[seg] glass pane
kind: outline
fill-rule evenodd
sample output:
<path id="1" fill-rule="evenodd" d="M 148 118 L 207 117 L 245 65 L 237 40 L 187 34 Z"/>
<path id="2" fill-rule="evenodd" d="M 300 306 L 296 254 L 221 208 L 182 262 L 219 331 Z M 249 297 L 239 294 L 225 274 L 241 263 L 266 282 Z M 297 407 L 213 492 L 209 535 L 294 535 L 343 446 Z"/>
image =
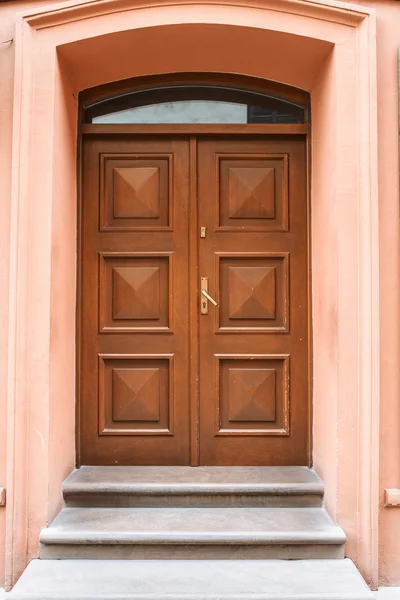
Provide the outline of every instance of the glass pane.
<path id="1" fill-rule="evenodd" d="M 282 107 L 278 110 L 267 109 L 250 106 L 249 108 L 248 123 L 265 124 L 300 124 L 304 122 L 304 115 L 301 111 L 292 109 L 294 108 L 290 105 L 286 106 L 282 103 Z"/>
<path id="2" fill-rule="evenodd" d="M 226 87 L 193 85 L 181 85 L 140 90 L 102 100 L 86 107 L 85 112 L 85 119 L 87 123 L 102 124 L 140 124 L 153 123 L 157 124 L 192 123 L 236 124 L 255 123 L 307 123 L 308 115 L 306 106 L 258 92 Z"/>
<path id="3" fill-rule="evenodd" d="M 98 116 L 93 118 L 92 123 L 97 124 L 115 124 L 184 123 L 247 123 L 247 105 L 229 102 L 188 100 L 186 101 L 179 101 L 142 106 Z"/>

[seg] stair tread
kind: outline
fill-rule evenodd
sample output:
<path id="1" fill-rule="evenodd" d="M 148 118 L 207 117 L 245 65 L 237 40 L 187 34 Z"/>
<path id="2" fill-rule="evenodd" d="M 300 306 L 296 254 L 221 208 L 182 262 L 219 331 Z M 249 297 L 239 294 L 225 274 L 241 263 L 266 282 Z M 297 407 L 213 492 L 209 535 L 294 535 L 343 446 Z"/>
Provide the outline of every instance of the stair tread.
<path id="1" fill-rule="evenodd" d="M 307 543 L 344 544 L 345 535 L 342 529 L 334 524 L 327 513 L 323 508 L 83 508 L 64 508 L 49 527 L 41 532 L 41 542 L 45 544 L 123 543 L 212 543 L 244 543 L 248 544 L 267 543 Z"/>
<path id="2" fill-rule="evenodd" d="M 372 600 L 373 596 L 354 565 L 349 559 L 331 560 L 306 559 L 296 561 L 274 560 L 189 560 L 139 560 L 135 561 L 115 560 L 33 560 L 8 596 L 13 600 L 31 599 L 54 600 L 103 598 L 109 600 L 139 600 L 168 598 L 168 600 L 232 599 L 243 600 L 249 599 L 258 600 L 278 599 L 351 600 Z"/>
<path id="3" fill-rule="evenodd" d="M 75 493 L 83 494 L 86 492 L 132 494 L 138 493 L 157 494 L 233 493 L 298 494 L 309 493 L 323 495 L 323 482 L 313 470 L 306 467 L 238 467 L 152 467 L 146 466 L 130 467 L 85 466 L 73 472 L 65 481 L 63 485 L 64 495 Z"/>

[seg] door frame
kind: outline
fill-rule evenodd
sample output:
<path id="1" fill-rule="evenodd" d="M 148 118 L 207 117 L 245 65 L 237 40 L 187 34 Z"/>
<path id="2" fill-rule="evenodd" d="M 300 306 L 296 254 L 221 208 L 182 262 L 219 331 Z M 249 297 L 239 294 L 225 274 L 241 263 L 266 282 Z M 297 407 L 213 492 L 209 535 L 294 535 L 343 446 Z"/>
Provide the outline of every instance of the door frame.
<path id="1" fill-rule="evenodd" d="M 156 85 L 170 85 L 182 83 L 233 85 L 251 90 L 262 91 L 266 94 L 277 94 L 281 97 L 302 103 L 309 107 L 309 95 L 301 90 L 273 82 L 265 82 L 252 78 L 241 76 L 202 74 L 198 77 L 188 74 L 179 77 L 175 75 L 158 77 L 147 77 L 127 82 L 119 82 L 84 92 L 80 103 L 77 164 L 78 182 L 77 241 L 76 336 L 76 427 L 75 431 L 76 451 L 76 467 L 81 466 L 81 422 L 82 396 L 80 387 L 81 367 L 81 347 L 82 315 L 81 304 L 82 272 L 80 258 L 82 254 L 82 205 L 83 201 L 82 182 L 82 148 L 85 139 L 97 136 L 116 136 L 130 134 L 143 137 L 151 135 L 164 136 L 171 135 L 183 137 L 189 140 L 189 203 L 190 207 L 189 222 L 189 275 L 190 279 L 189 320 L 189 354 L 192 358 L 189 375 L 190 403 L 190 417 L 189 426 L 190 443 L 189 454 L 191 467 L 200 465 L 199 446 L 199 416 L 200 408 L 199 385 L 197 376 L 199 363 L 198 332 L 198 237 L 197 183 L 196 179 L 197 167 L 197 139 L 208 135 L 251 136 L 283 135 L 297 136 L 304 139 L 306 147 L 307 257 L 308 345 L 308 377 L 307 428 L 307 466 L 312 466 L 312 376 L 313 364 L 312 341 L 312 296 L 311 261 L 311 124 L 134 124 L 88 124 L 84 122 L 86 107 L 114 95 L 122 95 L 134 90 L 150 88 Z"/>

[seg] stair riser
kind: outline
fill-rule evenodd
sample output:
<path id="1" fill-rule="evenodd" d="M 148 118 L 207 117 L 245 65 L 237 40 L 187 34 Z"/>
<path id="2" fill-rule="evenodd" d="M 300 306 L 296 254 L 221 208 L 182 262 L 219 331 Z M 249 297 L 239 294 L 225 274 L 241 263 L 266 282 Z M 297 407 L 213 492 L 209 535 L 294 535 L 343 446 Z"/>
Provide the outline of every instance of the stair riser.
<path id="1" fill-rule="evenodd" d="M 314 594 L 304 595 L 300 597 L 295 597 L 292 595 L 279 595 L 279 600 L 369 600 L 374 600 L 374 596 L 368 596 L 366 591 L 364 595 L 358 594 L 319 594 L 317 599 Z M 114 600 L 160 600 L 164 596 L 156 595 L 150 595 L 124 594 L 123 598 L 119 595 L 109 594 L 100 596 L 97 594 L 90 595 L 74 596 L 74 600 Z M 238 600 L 238 595 L 217 595 L 213 596 L 208 594 L 205 597 L 203 593 L 194 595 L 189 593 L 187 594 L 177 594 L 165 596 L 166 600 Z M 15 595 L 9 600 L 71 600 L 71 596 L 59 595 L 58 592 L 56 597 L 54 594 L 45 595 L 41 594 Z M 277 600 L 277 596 L 266 593 L 260 594 L 240 595 L 240 600 Z"/>
<path id="2" fill-rule="evenodd" d="M 189 593 L 185 593 L 168 595 L 152 594 L 143 595 L 134 593 L 130 594 L 124 593 L 123 597 L 119 594 L 107 593 L 107 595 L 89 594 L 74 596 L 73 600 L 161 600 L 163 597 L 166 600 L 239 600 L 237 594 L 215 595 L 207 594 L 205 597 L 204 593 L 193 594 Z M 279 599 L 275 594 L 270 594 L 267 592 L 263 594 L 240 594 L 240 600 L 374 600 L 374 596 L 369 595 L 367 591 L 363 594 L 345 593 L 332 594 L 334 593 L 322 594 L 318 594 L 317 599 L 315 594 L 311 593 L 306 595 L 296 596 L 292 595 L 279 595 Z M 71 596 L 57 593 L 57 595 L 49 594 L 31 593 L 33 594 L 14 594 L 10 600 L 71 600 Z"/>
<path id="3" fill-rule="evenodd" d="M 40 559 L 93 559 L 130 560 L 134 559 L 165 560 L 193 560 L 234 559 L 238 560 L 281 559 L 295 560 L 300 559 L 339 559 L 344 558 L 344 545 L 315 544 L 293 545 L 256 545 L 252 546 L 228 545 L 192 545 L 188 546 L 176 545 L 127 545 L 123 544 L 109 545 L 82 545 L 60 544 L 54 545 L 40 544 Z"/>
<path id="4" fill-rule="evenodd" d="M 187 495 L 140 495 L 98 494 L 65 494 L 64 499 L 66 507 L 96 507 L 100 508 L 125 507 L 135 507 L 139 508 L 148 507 L 160 508 L 167 507 L 185 508 L 190 507 L 222 508 L 226 507 L 233 508 L 279 507 L 286 508 L 318 507 L 322 506 L 322 495 L 281 495 L 277 496 L 271 495 L 203 495 L 199 494 Z"/>

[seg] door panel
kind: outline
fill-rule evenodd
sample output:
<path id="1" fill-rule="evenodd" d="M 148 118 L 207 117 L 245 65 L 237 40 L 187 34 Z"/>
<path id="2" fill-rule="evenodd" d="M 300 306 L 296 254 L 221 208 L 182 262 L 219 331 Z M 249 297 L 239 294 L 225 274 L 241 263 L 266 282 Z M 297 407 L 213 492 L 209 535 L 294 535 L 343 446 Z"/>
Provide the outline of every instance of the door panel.
<path id="1" fill-rule="evenodd" d="M 278 253 L 247 252 L 243 253 L 216 253 L 216 271 L 218 275 L 216 283 L 217 294 L 221 300 L 217 308 L 218 328 L 218 333 L 233 333 L 237 336 L 238 331 L 243 332 L 255 332 L 288 331 L 289 325 L 289 253 L 285 252 Z"/>
<path id="2" fill-rule="evenodd" d="M 85 140 L 83 160 L 83 196 L 81 214 L 81 359 L 80 363 L 81 459 L 82 464 L 189 464 L 188 350 L 189 334 L 188 309 L 188 140 L 171 138 L 131 138 L 100 138 Z"/>
<path id="3" fill-rule="evenodd" d="M 253 465 L 308 464 L 308 295 L 306 165 L 305 142 L 300 139 L 270 136 L 266 138 L 201 138 L 198 145 L 198 182 L 199 226 L 206 227 L 207 235 L 199 243 L 199 275 L 209 278 L 209 293 L 219 303 L 215 309 L 209 302 L 208 314 L 200 315 L 200 464 Z"/>

